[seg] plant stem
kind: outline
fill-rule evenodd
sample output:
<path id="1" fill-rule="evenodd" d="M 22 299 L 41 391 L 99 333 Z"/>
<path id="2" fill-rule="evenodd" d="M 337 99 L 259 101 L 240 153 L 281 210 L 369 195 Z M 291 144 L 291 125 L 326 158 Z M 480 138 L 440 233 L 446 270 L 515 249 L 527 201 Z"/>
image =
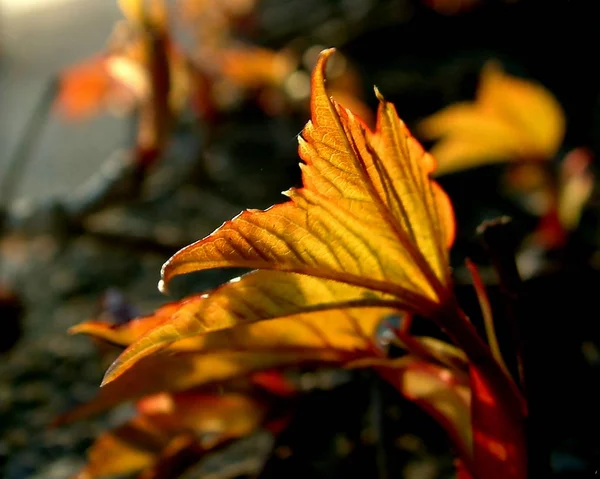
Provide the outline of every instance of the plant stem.
<path id="1" fill-rule="evenodd" d="M 539 412 L 543 410 L 545 399 L 542 385 L 538 384 L 532 371 L 532 365 L 536 360 L 529 352 L 533 350 L 527 346 L 536 336 L 534 321 L 536 311 L 527 311 L 524 306 L 524 296 L 523 285 L 515 259 L 517 241 L 511 226 L 512 220 L 508 217 L 501 217 L 484 223 L 478 229 L 499 280 L 500 288 L 506 305 L 508 322 L 513 337 L 519 375 L 528 406 L 528 415 L 526 423 L 528 454 L 528 473 L 530 478 L 546 477 L 550 476 L 550 448 L 547 442 L 545 430 L 547 426 L 545 419 Z"/>
<path id="2" fill-rule="evenodd" d="M 518 374 L 522 389 L 527 391 L 527 381 L 524 360 L 525 350 L 523 326 L 519 313 L 519 299 L 522 295 L 522 282 L 515 259 L 516 241 L 511 226 L 512 220 L 508 217 L 504 216 L 482 223 L 477 230 L 487 251 L 499 281 L 500 288 L 507 310 L 508 325 L 513 339 L 516 354 Z"/>
<path id="3" fill-rule="evenodd" d="M 526 432 L 524 428 L 524 419 L 527 413 L 527 405 L 518 387 L 511 377 L 494 357 L 489 347 L 478 334 L 466 315 L 457 304 L 448 303 L 445 315 L 437 317 L 438 325 L 445 325 L 444 329 L 454 343 L 466 353 L 470 364 L 470 379 L 472 395 L 471 408 L 473 443 L 473 467 L 472 475 L 474 479 L 525 479 L 527 472 L 527 453 Z M 495 452 L 495 444 L 503 451 L 500 455 Z"/>
<path id="4" fill-rule="evenodd" d="M 510 374 L 507 366 L 504 360 L 499 344 L 495 329 L 493 314 L 489 297 L 482 279 L 476 266 L 467 257 L 466 262 L 467 268 L 470 272 L 481 310 L 489 346 L 494 357 L 508 374 Z"/>

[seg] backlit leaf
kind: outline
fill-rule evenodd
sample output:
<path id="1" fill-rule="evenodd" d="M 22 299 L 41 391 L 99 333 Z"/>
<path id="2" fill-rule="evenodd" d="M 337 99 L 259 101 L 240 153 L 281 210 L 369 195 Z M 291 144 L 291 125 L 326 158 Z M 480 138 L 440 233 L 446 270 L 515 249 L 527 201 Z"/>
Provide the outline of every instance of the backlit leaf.
<path id="1" fill-rule="evenodd" d="M 174 342 L 165 352 L 142 359 L 130 369 L 100 390 L 96 398 L 64 416 L 62 422 L 72 421 L 109 408 L 122 402 L 165 391 L 179 391 L 246 375 L 255 371 L 284 366 L 319 362 L 334 365 L 341 365 L 361 357 L 370 357 L 381 353 L 374 348 L 372 339 L 382 318 L 393 310 L 381 308 L 332 310 L 325 313 L 304 314 L 262 322 L 243 324 L 231 329 L 216 331 Z M 135 320 L 118 327 L 98 322 L 85 323 L 75 328 L 76 332 L 80 332 L 121 345 L 128 345 L 164 319 L 163 314 L 172 317 L 188 314 L 188 310 L 197 311 L 197 302 L 206 301 L 202 296 L 194 296 L 182 302 L 167 305 L 157 311 L 155 315 Z"/>
<path id="2" fill-rule="evenodd" d="M 564 114 L 561 107 L 551 93 L 539 84 L 505 74 L 496 63 L 488 63 L 482 72 L 476 100 L 472 102 L 451 105 L 421 122 L 419 130 L 423 137 L 440 141 L 430 151 L 440 163 L 436 174 L 442 174 L 495 162 L 523 160 L 547 160 L 555 155 L 563 139 L 565 127 Z"/>
<path id="3" fill-rule="evenodd" d="M 454 223 L 452 207 L 445 193 L 428 176 L 435 170 L 435 162 L 410 134 L 393 107 L 377 93 L 379 100 L 376 129 L 372 131 L 359 119 L 326 95 L 324 74 L 326 63 L 334 50 L 326 50 L 321 55 L 313 73 L 311 106 L 312 118 L 298 138 L 304 188 L 287 191 L 290 201 L 264 211 L 248 210 L 225 224 L 208 237 L 178 252 L 163 268 L 164 283 L 179 274 L 212 268 L 239 267 L 260 270 L 235 279 L 206 295 L 195 307 L 174 315 L 128 348 L 107 373 L 105 382 L 111 381 L 141 358 L 177 340 L 207 332 L 245 323 L 306 313 L 352 307 L 384 307 L 404 309 L 430 317 L 443 313 L 451 296 L 448 248 L 454 239 Z"/>
<path id="4" fill-rule="evenodd" d="M 214 331 L 209 333 L 180 340 L 170 345 L 169 350 L 208 353 L 227 351 L 246 351 L 251 352 L 303 350 L 309 349 L 356 352 L 367 351 L 371 348 L 373 336 L 382 318 L 395 311 L 387 308 L 352 309 L 347 308 L 321 313 L 308 313 L 276 319 L 271 321 L 241 324 L 234 328 Z M 195 314 L 206 300 L 205 295 L 194 295 L 180 302 L 170 303 L 160 308 L 152 315 L 135 319 L 119 325 L 98 321 L 85 322 L 70 329 L 71 333 L 83 333 L 120 346 L 127 346 L 170 319 L 184 317 Z"/>

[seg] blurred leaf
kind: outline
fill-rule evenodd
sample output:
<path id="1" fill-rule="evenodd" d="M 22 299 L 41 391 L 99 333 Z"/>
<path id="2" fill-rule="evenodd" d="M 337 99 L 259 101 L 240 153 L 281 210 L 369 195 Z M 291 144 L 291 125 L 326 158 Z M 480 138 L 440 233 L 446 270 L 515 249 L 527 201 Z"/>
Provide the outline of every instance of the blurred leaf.
<path id="1" fill-rule="evenodd" d="M 182 435 L 173 439 L 169 445 L 163 449 L 154 462 L 151 467 L 145 469 L 137 477 L 137 479 L 173 479 L 181 477 L 185 472 L 196 464 L 204 455 L 205 450 L 200 446 L 193 435 Z"/>
<path id="2" fill-rule="evenodd" d="M 295 67 L 295 60 L 288 51 L 276 52 L 264 48 L 254 47 L 240 47 L 236 48 L 227 48 L 222 50 L 219 55 L 220 66 L 222 74 L 230 81 L 240 87 L 247 88 L 257 88 L 265 85 L 282 86 L 283 81 L 288 77 Z"/>
<path id="3" fill-rule="evenodd" d="M 166 29 L 167 23 L 167 10 L 165 0 L 118 0 L 118 4 L 123 14 L 128 21 L 134 24 L 144 25 L 149 24 L 155 28 Z"/>
<path id="4" fill-rule="evenodd" d="M 211 447 L 226 438 L 239 437 L 247 434 L 257 428 L 262 421 L 267 411 L 267 404 L 246 394 L 234 393 L 210 394 L 195 392 L 185 392 L 172 395 L 171 408 L 151 414 L 152 421 L 159 426 L 161 430 L 168 431 L 172 434 L 178 434 L 182 431 L 194 432 L 198 435 L 202 434 L 202 443 L 204 447 Z"/>
<path id="5" fill-rule="evenodd" d="M 166 475 L 165 463 L 169 464 L 170 469 L 185 469 L 199 460 L 203 453 L 231 439 L 247 435 L 259 428 L 265 417 L 267 410 L 267 404 L 244 394 L 233 393 L 223 394 L 210 394 L 194 392 L 186 392 L 173 395 L 164 395 L 163 408 L 153 408 L 145 406 L 143 401 L 137 416 L 125 424 L 103 434 L 95 441 L 88 454 L 88 463 L 78 476 L 91 478 L 127 474 L 149 469 L 144 477 L 178 477 L 173 475 Z M 183 450 L 188 454 L 182 455 Z"/>
<path id="6" fill-rule="evenodd" d="M 189 68 L 184 54 L 173 44 L 168 33 L 167 14 L 163 0 L 120 0 L 120 6 L 128 21 L 116 24 L 106 52 L 71 68 L 62 73 L 56 108 L 68 119 L 80 120 L 107 109 L 114 112 L 128 112 L 136 105 L 152 105 L 156 112 L 151 115 L 153 121 L 168 121 L 168 116 L 160 102 L 168 103 L 169 109 L 176 112 L 181 110 L 192 94 L 192 73 Z M 163 129 L 163 125 L 149 125 L 144 129 Z M 145 131 L 144 136 L 165 134 Z"/>
<path id="7" fill-rule="evenodd" d="M 109 93 L 114 86 L 114 82 L 109 73 L 104 55 L 98 55 L 61 73 L 58 94 L 55 105 L 59 112 L 69 119 L 79 120 L 95 114 L 104 107 Z"/>
<path id="8" fill-rule="evenodd" d="M 595 175 L 591 168 L 593 161 L 591 152 L 584 148 L 576 148 L 568 153 L 561 162 L 557 170 L 546 168 L 539 164 L 524 164 L 514 165 L 507 173 L 505 180 L 508 192 L 517 198 L 530 213 L 540 217 L 536 230 L 531 237 L 533 241 L 547 249 L 551 249 L 563 247 L 568 239 L 569 233 L 577 227 L 584 208 L 592 194 L 595 182 Z"/>
<path id="9" fill-rule="evenodd" d="M 567 231 L 575 229 L 579 223 L 582 212 L 585 205 L 590 198 L 592 194 L 595 182 L 595 176 L 592 170 L 593 159 L 591 152 L 583 148 L 578 148 L 568 153 L 561 163 L 559 174 L 559 189 L 557 211 L 557 215 L 560 222 Z"/>
<path id="10" fill-rule="evenodd" d="M 421 122 L 418 129 L 424 138 L 439 140 L 430 152 L 439 162 L 437 174 L 445 174 L 494 162 L 511 161 L 536 161 L 552 159 L 562 142 L 565 129 L 564 114 L 561 107 L 551 93 L 538 84 L 508 75 L 495 63 L 488 63 L 482 71 L 476 101 L 451 105 Z"/>
<path id="11" fill-rule="evenodd" d="M 129 474 L 134 473 L 152 465 L 154 458 L 167 445 L 170 439 L 157 428 L 144 416 L 138 416 L 128 422 L 100 435 L 88 451 L 88 461 L 86 465 L 77 475 L 76 479 L 89 479 L 93 478 Z"/>

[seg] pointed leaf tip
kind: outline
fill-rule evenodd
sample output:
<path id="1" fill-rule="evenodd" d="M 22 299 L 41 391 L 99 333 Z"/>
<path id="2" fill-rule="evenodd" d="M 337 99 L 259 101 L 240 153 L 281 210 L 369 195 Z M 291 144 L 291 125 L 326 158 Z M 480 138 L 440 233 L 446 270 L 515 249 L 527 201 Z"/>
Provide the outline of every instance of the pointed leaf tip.
<path id="1" fill-rule="evenodd" d="M 329 57 L 331 57 L 336 51 L 337 50 L 333 47 L 325 49 L 320 52 L 319 57 L 319 58 L 318 62 L 322 63 L 325 65 Z"/>
<path id="2" fill-rule="evenodd" d="M 291 200 L 263 210 L 246 210 L 204 238 L 178 252 L 163 265 L 161 291 L 174 276 L 197 271 L 231 267 L 255 270 L 238 281 L 229 282 L 199 298 L 183 300 L 177 310 L 171 310 L 165 321 L 131 344 L 107 373 L 103 384 L 110 382 L 143 358 L 177 341 L 243 324 L 326 311 L 382 307 L 406 310 L 429 317 L 442 308 L 451 296 L 448 251 L 454 235 L 454 218 L 452 206 L 447 196 L 429 176 L 436 164 L 409 132 L 391 103 L 380 103 L 376 129 L 372 130 L 359 118 L 333 99 L 325 87 L 326 61 L 336 50 L 328 49 L 321 53 L 312 74 L 311 117 L 299 138 L 299 154 L 302 161 L 302 187 L 286 191 Z"/>
<path id="3" fill-rule="evenodd" d="M 114 379 L 112 376 L 114 375 L 114 371 L 118 366 L 120 363 L 119 358 L 112 363 L 106 371 L 104 375 L 100 384 L 100 387 L 104 387 Z"/>

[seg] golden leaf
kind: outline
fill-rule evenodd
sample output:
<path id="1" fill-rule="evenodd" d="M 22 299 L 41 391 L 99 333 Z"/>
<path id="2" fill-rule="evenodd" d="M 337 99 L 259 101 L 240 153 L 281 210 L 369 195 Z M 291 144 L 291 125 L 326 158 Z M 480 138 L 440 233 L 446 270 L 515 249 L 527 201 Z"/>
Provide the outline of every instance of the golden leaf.
<path id="1" fill-rule="evenodd" d="M 206 238 L 180 251 L 165 264 L 162 273 L 165 284 L 175 275 L 212 268 L 229 267 L 253 268 L 259 270 L 234 280 L 203 296 L 196 306 L 173 316 L 130 346 L 106 373 L 105 382 L 109 382 L 143 357 L 180 339 L 245 323 L 306 313 L 344 308 L 376 307 L 406 309 L 430 317 L 444 312 L 451 297 L 448 249 L 454 238 L 453 210 L 447 196 L 428 176 L 435 168 L 435 162 L 410 134 L 393 107 L 376 92 L 380 101 L 375 132 L 368 129 L 363 122 L 326 95 L 324 72 L 327 60 L 333 53 L 331 49 L 323 52 L 313 72 L 311 105 L 312 117 L 299 138 L 304 188 L 288 190 L 290 201 L 264 211 L 248 210 L 224 225 Z"/>
<path id="2" fill-rule="evenodd" d="M 293 71 L 295 67 L 294 58 L 286 51 L 279 52 L 257 47 L 234 47 L 221 49 L 217 58 L 220 64 L 220 71 L 227 79 L 240 87 L 247 88 L 256 88 L 268 85 L 281 87 L 284 81 Z"/>
<path id="3" fill-rule="evenodd" d="M 231 329 L 219 330 L 177 341 L 162 353 L 142 359 L 116 379 L 103 387 L 92 401 L 79 407 L 60 418 L 59 422 L 69 422 L 112 407 L 118 404 L 160 392 L 174 392 L 247 375 L 252 372 L 269 368 L 311 363 L 342 365 L 357 358 L 377 356 L 383 352 L 375 348 L 373 339 L 380 323 L 380 319 L 394 311 L 386 308 L 342 309 L 329 311 L 325 313 L 308 313 L 262 322 L 243 324 Z M 170 317 L 181 317 L 198 310 L 197 303 L 205 300 L 200 295 L 180 302 L 167 305 L 160 309 L 153 315 L 116 326 L 98 322 L 84 323 L 72 329 L 72 332 L 84 333 L 120 345 L 127 345 L 134 342 Z"/>
<path id="4" fill-rule="evenodd" d="M 533 160 L 546 160 L 555 155 L 563 140 L 565 125 L 564 114 L 560 105 L 548 90 L 538 84 L 505 74 L 496 63 L 488 63 L 482 72 L 475 102 L 456 103 L 444 109 L 421 122 L 418 129 L 424 138 L 440 141 L 430 150 L 439 163 L 437 174 L 443 174 L 495 162 Z"/>
<path id="5" fill-rule="evenodd" d="M 169 351 L 209 353 L 227 351 L 263 352 L 268 351 L 297 351 L 320 350 L 346 351 L 352 354 L 370 350 L 373 343 L 373 337 L 382 318 L 396 311 L 388 308 L 353 309 L 347 308 L 320 313 L 307 313 L 255 323 L 241 324 L 234 328 L 219 330 L 179 340 L 169 346 Z M 144 336 L 148 332 L 175 317 L 182 318 L 195 314 L 202 306 L 206 299 L 203 295 L 197 295 L 161 307 L 152 315 L 135 319 L 120 325 L 114 325 L 99 321 L 85 322 L 71 328 L 70 332 L 74 334 L 83 333 L 119 346 L 127 346 Z"/>

